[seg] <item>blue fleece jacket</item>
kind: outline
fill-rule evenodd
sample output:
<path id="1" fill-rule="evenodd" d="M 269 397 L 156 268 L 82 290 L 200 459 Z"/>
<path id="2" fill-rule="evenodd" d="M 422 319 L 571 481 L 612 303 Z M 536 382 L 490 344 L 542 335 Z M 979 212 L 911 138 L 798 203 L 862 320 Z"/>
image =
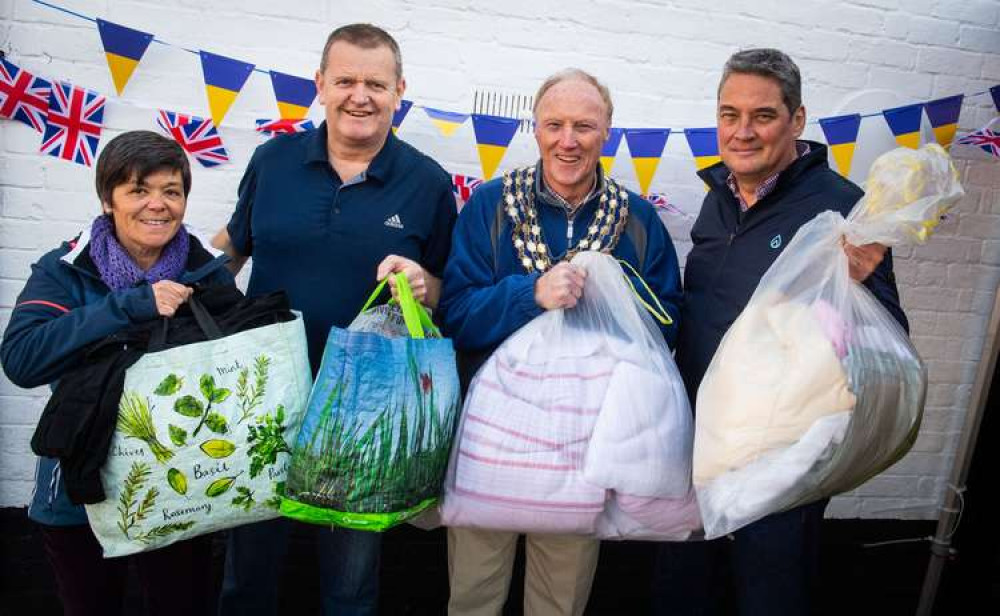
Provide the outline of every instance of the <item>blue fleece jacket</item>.
<path id="1" fill-rule="evenodd" d="M 482 351 L 494 348 L 517 330 L 542 312 L 534 297 L 534 285 L 540 274 L 525 272 L 513 244 L 510 218 L 505 215 L 498 219 L 497 208 L 502 192 L 502 179 L 495 179 L 480 186 L 472 195 L 459 216 L 453 235 L 451 253 L 445 269 L 440 305 L 445 329 L 459 351 Z M 635 266 L 673 321 L 672 325 L 662 327 L 666 341 L 672 346 L 676 335 L 681 294 L 679 267 L 673 243 L 651 204 L 629 191 L 629 204 L 632 229 L 622 235 L 612 255 Z M 598 205 L 597 197 L 580 206 L 571 218 L 565 208 L 536 190 L 536 205 L 544 239 L 556 262 L 566 253 L 568 235 L 573 246 L 583 238 L 592 222 Z M 643 256 L 637 253 L 643 243 L 645 247 Z M 637 234 L 644 235 L 644 242 L 638 239 Z"/>

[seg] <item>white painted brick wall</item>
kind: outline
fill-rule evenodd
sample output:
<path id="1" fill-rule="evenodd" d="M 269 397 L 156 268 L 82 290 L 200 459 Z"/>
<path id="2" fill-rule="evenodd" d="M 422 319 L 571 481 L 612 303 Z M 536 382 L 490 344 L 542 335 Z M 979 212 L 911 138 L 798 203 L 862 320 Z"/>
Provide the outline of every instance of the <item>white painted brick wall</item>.
<path id="1" fill-rule="evenodd" d="M 723 60 L 741 46 L 781 47 L 799 61 L 804 73 L 804 101 L 812 118 L 847 112 L 872 113 L 887 107 L 963 92 L 978 92 L 1000 81 L 1000 1 L 984 0 L 735 1 L 526 0 L 372 0 L 365 2 L 300 1 L 288 6 L 268 0 L 166 1 L 62 0 L 67 8 L 150 32 L 175 45 L 233 56 L 276 70 L 310 77 L 327 34 L 335 25 L 366 20 L 389 28 L 402 44 L 409 98 L 420 104 L 460 111 L 470 110 L 474 87 L 530 94 L 549 73 L 572 64 L 594 72 L 611 86 L 618 126 L 679 128 L 712 125 L 715 90 Z M 934 518 L 952 463 L 1000 270 L 1000 165 L 977 152 L 955 152 L 968 195 L 928 245 L 897 252 L 898 276 L 915 343 L 927 361 L 931 381 L 922 433 L 913 451 L 902 461 L 857 490 L 833 500 L 831 515 L 841 517 Z M 0 330 L 7 324 L 13 302 L 34 260 L 80 228 L 99 211 L 92 187 L 92 170 L 37 155 L 39 136 L 21 124 L 0 122 Z M 0 46 L 15 62 L 34 72 L 114 94 L 97 32 L 92 24 L 24 0 L 0 0 Z M 155 108 L 208 115 L 198 58 L 179 49 L 152 44 L 121 99 L 111 96 L 102 143 L 123 130 L 154 127 Z M 267 76 L 254 73 L 220 129 L 234 163 L 211 171 L 196 166 L 187 222 L 200 237 L 208 236 L 228 220 L 242 170 L 259 138 L 249 129 L 255 118 L 276 115 L 271 87 Z M 0 506 L 22 506 L 30 495 L 33 461 L 27 444 L 47 390 L 22 391 L 0 376 Z M 470 123 L 449 139 L 442 138 L 419 109 L 412 109 L 399 134 L 455 172 L 481 175 Z M 670 137 L 652 189 L 668 193 L 684 212 L 697 215 L 703 192 L 682 134 Z M 873 157 L 894 145 L 881 118 L 865 119 L 851 178 L 861 182 Z M 995 115 L 987 96 L 966 100 L 960 129 L 978 128 Z M 501 166 L 529 163 L 536 155 L 532 140 L 519 133 Z M 689 248 L 689 220 L 674 218 L 666 221 L 683 257 Z M 615 176 L 637 186 L 624 143 L 615 164 Z M 818 126 L 809 126 L 806 137 L 822 139 Z M 311 117 L 321 119 L 321 110 L 314 106 Z"/>

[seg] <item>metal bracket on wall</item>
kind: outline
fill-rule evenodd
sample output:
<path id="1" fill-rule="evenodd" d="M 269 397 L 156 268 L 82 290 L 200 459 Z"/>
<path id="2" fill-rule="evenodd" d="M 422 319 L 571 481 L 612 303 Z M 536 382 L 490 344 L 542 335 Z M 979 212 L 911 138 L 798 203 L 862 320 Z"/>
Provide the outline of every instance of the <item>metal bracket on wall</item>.
<path id="1" fill-rule="evenodd" d="M 521 132 L 528 133 L 532 132 L 532 112 L 534 101 L 533 96 L 516 93 L 508 93 L 486 88 L 475 88 L 473 92 L 473 113 L 518 119 L 521 123 L 518 129 Z"/>

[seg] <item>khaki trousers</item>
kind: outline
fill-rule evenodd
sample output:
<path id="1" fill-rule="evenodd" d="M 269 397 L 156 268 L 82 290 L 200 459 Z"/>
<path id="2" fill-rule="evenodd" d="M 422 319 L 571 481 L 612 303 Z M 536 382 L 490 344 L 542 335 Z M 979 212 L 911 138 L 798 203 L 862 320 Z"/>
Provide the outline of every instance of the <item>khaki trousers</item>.
<path id="1" fill-rule="evenodd" d="M 582 616 L 588 599 L 598 560 L 600 541 L 592 538 L 572 535 L 526 534 L 526 569 L 524 593 L 524 616 Z M 501 614 L 510 585 L 518 535 L 512 532 L 457 528 L 448 528 L 448 554 L 450 585 L 449 616 L 496 616 Z"/>

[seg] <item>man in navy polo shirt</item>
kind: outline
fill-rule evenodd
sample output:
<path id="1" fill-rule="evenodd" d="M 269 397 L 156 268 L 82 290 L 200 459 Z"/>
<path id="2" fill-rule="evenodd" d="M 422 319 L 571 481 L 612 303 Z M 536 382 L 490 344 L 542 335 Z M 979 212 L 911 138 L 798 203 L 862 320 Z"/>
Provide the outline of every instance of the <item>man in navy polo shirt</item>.
<path id="1" fill-rule="evenodd" d="M 435 309 L 440 292 L 440 278 L 448 253 L 456 213 L 449 175 L 431 159 L 395 137 L 390 130 L 393 113 L 400 105 L 405 87 L 398 44 L 386 31 L 368 24 L 353 24 L 336 29 L 328 38 L 316 82 L 319 102 L 325 107 L 326 120 L 316 131 L 278 137 L 257 148 L 241 181 L 236 209 L 227 227 L 218 233 L 212 244 L 233 257 L 236 271 L 253 256 L 248 294 L 254 296 L 281 289 L 287 292 L 294 308 L 303 311 L 312 368 L 317 371 L 330 327 L 347 327 L 379 280 L 391 273 L 404 272 L 418 301 Z M 276 520 L 234 529 L 230 534 L 220 606 L 220 614 L 277 614 L 278 589 L 291 521 Z M 323 614 L 376 614 L 380 534 L 360 531 L 317 529 Z"/>

